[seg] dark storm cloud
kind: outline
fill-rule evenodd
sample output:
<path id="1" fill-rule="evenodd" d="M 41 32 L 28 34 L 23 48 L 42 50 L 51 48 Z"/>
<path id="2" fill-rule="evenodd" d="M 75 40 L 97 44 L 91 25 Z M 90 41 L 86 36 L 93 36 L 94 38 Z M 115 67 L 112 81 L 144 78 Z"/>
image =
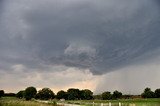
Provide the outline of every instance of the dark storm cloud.
<path id="1" fill-rule="evenodd" d="M 0 14 L 3 10 L 3 6 L 4 0 L 0 0 Z"/>
<path id="2" fill-rule="evenodd" d="M 18 0 L 10 1 L 12 0 L 6 0 L 4 6 L 4 10 L 0 14 L 3 14 L 0 27 L 1 36 L 0 43 L 0 56 L 1 60 L 0 62 L 0 66 L 5 68 L 11 66 L 15 64 L 22 64 L 29 68 L 39 68 L 43 65 L 64 65 L 70 67 L 87 68 L 91 70 L 94 74 L 102 74 L 113 70 L 118 68 L 127 66 L 129 64 L 133 64 L 138 58 L 142 57 L 146 54 L 154 51 L 159 50 L 160 43 L 160 35 L 159 37 L 160 29 L 160 12 L 159 5 L 156 0 L 133 0 L 103 0 L 99 1 L 95 0 L 76 0 L 78 1 L 68 0 L 61 1 L 55 0 L 54 1 L 46 0 L 45 2 L 42 0 L 37 1 L 27 0 L 22 1 Z"/>

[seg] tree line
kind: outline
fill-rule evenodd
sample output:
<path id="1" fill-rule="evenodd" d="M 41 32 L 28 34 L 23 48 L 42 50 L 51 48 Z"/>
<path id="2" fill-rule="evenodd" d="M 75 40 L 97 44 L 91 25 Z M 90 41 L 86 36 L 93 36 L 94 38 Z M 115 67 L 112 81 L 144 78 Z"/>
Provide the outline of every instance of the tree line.
<path id="1" fill-rule="evenodd" d="M 55 93 L 49 88 L 44 88 L 40 90 L 39 89 L 38 93 L 35 87 L 28 87 L 24 90 L 19 91 L 16 95 L 16 97 L 21 98 L 26 98 L 24 99 L 29 100 L 33 98 L 43 100 L 47 100 L 56 98 L 57 99 L 73 100 L 88 100 L 93 99 L 93 92 L 91 90 L 87 89 L 81 90 L 73 88 L 68 89 L 67 92 L 66 92 L 62 90 L 56 93 L 58 94 L 56 96 Z"/>
<path id="2" fill-rule="evenodd" d="M 154 92 L 150 89 L 152 88 L 147 88 L 149 87 L 145 88 L 143 93 L 140 95 L 144 98 L 160 98 L 160 88 L 155 90 Z"/>
<path id="3" fill-rule="evenodd" d="M 159 88 L 154 91 L 151 90 L 151 88 L 147 88 L 149 87 L 145 88 L 142 94 L 138 95 L 124 95 L 120 92 L 116 91 L 114 91 L 112 95 L 111 92 L 107 91 L 108 92 L 103 92 L 102 94 L 98 95 L 94 95 L 94 99 L 109 100 L 113 99 L 117 99 L 121 98 L 125 99 L 140 98 L 160 98 L 160 88 Z"/>
<path id="4" fill-rule="evenodd" d="M 108 91 L 106 91 L 98 95 L 93 95 L 93 92 L 91 90 L 87 89 L 81 90 L 73 88 L 71 88 L 66 91 L 60 90 L 61 91 L 57 92 L 57 96 L 50 88 L 44 88 L 38 91 L 37 92 L 36 88 L 31 86 L 32 87 L 28 87 L 24 90 L 19 91 L 17 94 L 11 93 L 5 93 L 4 90 L 0 90 L 0 99 L 3 96 L 16 96 L 18 98 L 25 98 L 27 100 L 31 100 L 33 98 L 42 100 L 57 99 L 74 100 L 84 100 L 99 99 L 104 100 L 119 99 L 123 98 L 128 99 L 134 97 L 134 95 L 124 95 L 120 92 L 116 90 L 112 93 Z M 139 96 L 137 97 L 146 98 L 160 98 L 160 88 L 153 91 L 149 88 L 148 87 L 144 89 L 143 93 Z"/>

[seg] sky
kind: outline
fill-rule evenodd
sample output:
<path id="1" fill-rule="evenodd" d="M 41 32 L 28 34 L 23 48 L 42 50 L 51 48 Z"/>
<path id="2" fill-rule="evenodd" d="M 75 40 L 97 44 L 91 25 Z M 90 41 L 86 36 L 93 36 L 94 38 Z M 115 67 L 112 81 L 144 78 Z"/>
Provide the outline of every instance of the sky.
<path id="1" fill-rule="evenodd" d="M 106 91 L 111 91 L 118 90 L 126 94 L 138 94 L 142 92 L 145 87 L 149 87 L 153 90 L 160 87 L 160 9 L 160 4 L 159 0 L 0 0 L 0 89 L 4 89 L 7 92 L 17 92 L 29 86 L 34 86 L 38 89 L 45 87 L 49 87 L 55 92 L 62 90 L 66 90 L 69 88 L 90 89 L 96 94 Z"/>

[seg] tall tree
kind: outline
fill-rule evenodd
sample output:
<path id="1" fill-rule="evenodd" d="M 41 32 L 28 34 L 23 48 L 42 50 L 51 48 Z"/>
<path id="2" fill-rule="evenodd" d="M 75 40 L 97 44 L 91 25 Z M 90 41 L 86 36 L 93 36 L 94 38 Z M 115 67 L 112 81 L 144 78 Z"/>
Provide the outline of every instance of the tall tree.
<path id="1" fill-rule="evenodd" d="M 32 87 L 28 87 L 25 89 L 24 96 L 26 100 L 30 100 L 30 99 L 34 98 L 37 92 L 36 88 L 31 86 Z"/>
<path id="2" fill-rule="evenodd" d="M 0 99 L 3 95 L 4 97 L 4 90 L 0 90 Z"/>
<path id="3" fill-rule="evenodd" d="M 71 88 L 67 90 L 68 99 L 71 100 L 78 100 L 80 97 L 80 90 L 78 89 Z"/>
<path id="4" fill-rule="evenodd" d="M 55 95 L 53 91 L 49 88 L 44 88 L 41 90 L 39 90 L 36 96 L 37 99 L 45 100 L 52 99 L 56 96 Z"/>
<path id="5" fill-rule="evenodd" d="M 106 91 L 108 92 L 103 92 L 102 95 L 102 99 L 105 100 L 110 100 L 112 96 L 110 92 Z"/>
<path id="6" fill-rule="evenodd" d="M 80 98 L 83 100 L 89 100 L 93 99 L 93 92 L 91 90 L 87 89 L 83 90 L 81 90 L 80 93 Z"/>
<path id="7" fill-rule="evenodd" d="M 155 97 L 160 98 L 160 88 L 158 89 L 156 89 L 155 92 Z"/>
<path id="8" fill-rule="evenodd" d="M 116 90 L 113 92 L 112 99 L 118 99 L 122 97 L 122 93 Z"/>
<path id="9" fill-rule="evenodd" d="M 66 92 L 62 90 L 58 92 L 56 96 L 57 99 L 67 99 L 67 92 Z"/>
<path id="10" fill-rule="evenodd" d="M 154 98 L 155 96 L 154 92 L 152 91 L 151 90 L 151 89 L 147 87 L 148 88 L 145 88 L 143 93 L 140 95 L 144 98 Z"/>

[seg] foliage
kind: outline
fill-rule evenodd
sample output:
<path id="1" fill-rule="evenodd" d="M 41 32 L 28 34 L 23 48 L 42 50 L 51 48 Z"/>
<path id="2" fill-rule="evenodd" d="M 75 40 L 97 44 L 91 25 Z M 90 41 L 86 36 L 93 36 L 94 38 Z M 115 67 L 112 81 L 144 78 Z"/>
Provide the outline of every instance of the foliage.
<path id="1" fill-rule="evenodd" d="M 160 98 L 160 88 L 158 89 L 156 89 L 155 92 L 155 97 Z"/>
<path id="2" fill-rule="evenodd" d="M 122 95 L 122 93 L 116 90 L 115 90 L 112 95 L 109 91 L 105 92 L 101 93 L 103 94 L 95 95 L 93 97 L 93 92 L 91 90 L 87 89 L 81 90 L 73 88 L 71 88 L 66 91 L 68 92 L 66 92 L 62 90 L 57 93 L 56 97 L 57 99 L 74 100 L 90 100 L 95 99 L 104 100 L 119 99 L 123 99 L 140 98 L 140 97 L 147 98 L 160 98 L 160 88 L 155 90 L 155 92 L 151 91 L 151 89 L 149 88 L 145 88 L 143 93 L 140 95 Z M 27 87 L 23 92 L 23 90 L 18 92 L 17 94 L 11 93 L 5 93 L 5 95 L 3 90 L 0 90 L 0 97 L 4 95 L 5 96 L 15 96 L 19 98 L 26 98 L 24 99 L 29 100 L 33 98 L 44 100 L 52 99 L 55 98 L 55 94 L 54 93 L 51 89 L 47 88 L 44 88 L 37 93 L 37 91 L 35 87 Z"/>
<path id="3" fill-rule="evenodd" d="M 145 88 L 143 93 L 140 95 L 144 98 L 154 98 L 155 96 L 154 92 L 152 91 L 151 90 L 151 89 L 147 87 L 148 88 Z"/>
<path id="4" fill-rule="evenodd" d="M 37 92 L 36 88 L 31 86 L 32 87 L 28 87 L 25 89 L 24 96 L 26 100 L 30 100 L 35 97 L 35 96 Z"/>
<path id="5" fill-rule="evenodd" d="M 0 99 L 3 95 L 4 97 L 4 90 L 0 90 Z"/>
<path id="6" fill-rule="evenodd" d="M 24 96 L 25 91 L 24 90 L 22 90 L 20 91 L 16 94 L 17 99 L 18 98 L 23 98 Z"/>
<path id="7" fill-rule="evenodd" d="M 68 100 L 79 100 L 80 98 L 80 90 L 78 89 L 71 88 L 67 90 Z"/>
<path id="8" fill-rule="evenodd" d="M 102 95 L 102 99 L 105 100 L 110 100 L 112 96 L 110 92 L 106 91 L 108 92 L 103 92 Z"/>
<path id="9" fill-rule="evenodd" d="M 80 93 L 80 98 L 83 100 L 89 100 L 93 99 L 93 92 L 91 90 L 87 89 L 83 90 L 81 90 Z"/>
<path id="10" fill-rule="evenodd" d="M 57 99 L 61 99 L 76 100 L 88 100 L 93 99 L 93 92 L 88 89 L 81 90 L 72 88 L 71 88 L 66 91 L 68 92 L 66 92 L 62 90 L 58 92 L 56 97 Z"/>
<path id="11" fill-rule="evenodd" d="M 117 99 L 122 97 L 122 93 L 116 90 L 115 90 L 112 95 L 112 99 Z"/>
<path id="12" fill-rule="evenodd" d="M 43 88 L 41 91 L 40 89 L 36 95 L 36 99 L 46 100 L 51 99 L 52 99 L 56 96 L 55 95 L 51 89 L 49 88 Z"/>
<path id="13" fill-rule="evenodd" d="M 67 92 L 66 92 L 62 90 L 58 92 L 56 96 L 57 99 L 67 99 Z"/>

